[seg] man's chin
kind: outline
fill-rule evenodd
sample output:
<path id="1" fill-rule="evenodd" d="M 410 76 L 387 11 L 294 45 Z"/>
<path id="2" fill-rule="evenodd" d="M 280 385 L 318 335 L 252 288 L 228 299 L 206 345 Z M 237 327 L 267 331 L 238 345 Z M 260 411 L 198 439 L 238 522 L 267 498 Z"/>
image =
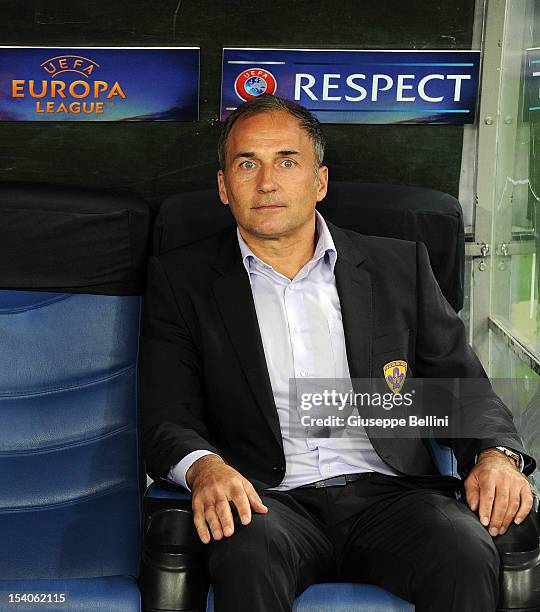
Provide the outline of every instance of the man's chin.
<path id="1" fill-rule="evenodd" d="M 292 236 L 297 232 L 301 232 L 303 227 L 313 221 L 309 219 L 293 218 L 284 215 L 276 214 L 266 216 L 254 217 L 251 214 L 248 219 L 241 219 L 236 221 L 244 232 L 256 238 L 269 240 Z M 285 206 L 282 210 L 286 210 Z"/>
<path id="2" fill-rule="evenodd" d="M 262 224 L 255 224 L 243 227 L 243 229 L 251 235 L 261 239 L 277 239 L 294 233 L 295 228 L 282 223 L 281 224 L 273 223 L 266 223 Z"/>

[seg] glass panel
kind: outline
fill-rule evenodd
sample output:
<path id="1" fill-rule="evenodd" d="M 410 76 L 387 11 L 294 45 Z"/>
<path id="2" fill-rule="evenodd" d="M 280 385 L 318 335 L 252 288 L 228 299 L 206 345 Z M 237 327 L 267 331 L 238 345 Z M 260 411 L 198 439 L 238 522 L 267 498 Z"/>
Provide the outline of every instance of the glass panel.
<path id="1" fill-rule="evenodd" d="M 512 352 L 505 341 L 491 330 L 490 332 L 492 374 L 491 381 L 494 389 L 511 411 L 518 431 L 524 443 L 526 449 L 533 457 L 540 457 L 540 377 Z M 532 482 L 538 495 L 540 484 L 540 473 L 538 469 L 532 474 Z"/>
<path id="2" fill-rule="evenodd" d="M 502 51 L 501 94 L 497 127 L 496 176 L 496 192 L 494 216 L 491 315 L 502 322 L 510 331 L 536 355 L 540 355 L 540 342 L 538 308 L 538 233 L 540 221 L 538 187 L 540 176 L 539 138 L 540 112 L 540 50 L 533 49 L 540 46 L 540 0 L 508 0 Z M 538 99 L 538 109 L 533 111 L 535 104 L 531 100 Z M 537 64 L 539 76 L 533 76 Z"/>

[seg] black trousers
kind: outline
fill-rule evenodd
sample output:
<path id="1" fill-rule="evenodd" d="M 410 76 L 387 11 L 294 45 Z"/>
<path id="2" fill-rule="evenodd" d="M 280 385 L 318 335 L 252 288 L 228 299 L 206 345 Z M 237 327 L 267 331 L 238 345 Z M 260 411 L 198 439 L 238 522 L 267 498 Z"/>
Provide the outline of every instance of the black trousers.
<path id="1" fill-rule="evenodd" d="M 499 554 L 490 535 L 467 505 L 455 499 L 455 480 L 443 477 L 415 479 L 371 473 L 348 485 L 316 489 L 294 489 L 286 492 L 262 491 L 261 498 L 269 510 L 266 515 L 253 513 L 251 523 L 243 527 L 235 511 L 235 534 L 219 541 L 212 540 L 205 548 L 210 575 L 214 590 L 215 612 L 291 612 L 293 600 L 311 584 L 322 582 L 362 582 L 375 584 L 415 604 L 417 612 L 493 612 L 496 608 L 499 591 Z"/>

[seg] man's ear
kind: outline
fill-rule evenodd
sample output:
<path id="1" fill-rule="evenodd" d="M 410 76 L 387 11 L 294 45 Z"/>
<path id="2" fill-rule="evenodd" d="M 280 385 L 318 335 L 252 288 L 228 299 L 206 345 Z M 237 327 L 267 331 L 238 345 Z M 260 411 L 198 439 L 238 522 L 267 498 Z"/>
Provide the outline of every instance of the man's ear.
<path id="1" fill-rule="evenodd" d="M 229 205 L 229 203 L 226 186 L 225 181 L 224 171 L 220 169 L 217 174 L 218 189 L 219 195 L 221 202 L 225 205 Z"/>
<path id="2" fill-rule="evenodd" d="M 328 167 L 323 165 L 319 168 L 318 179 L 317 198 L 317 202 L 321 202 L 327 194 L 329 176 L 328 178 Z"/>

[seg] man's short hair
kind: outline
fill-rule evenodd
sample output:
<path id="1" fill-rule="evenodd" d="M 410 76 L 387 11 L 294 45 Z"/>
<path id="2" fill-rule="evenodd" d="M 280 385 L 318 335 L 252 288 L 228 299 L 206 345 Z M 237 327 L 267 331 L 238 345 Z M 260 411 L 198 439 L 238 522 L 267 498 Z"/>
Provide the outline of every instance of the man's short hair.
<path id="1" fill-rule="evenodd" d="M 218 156 L 221 169 L 225 170 L 225 151 L 228 137 L 233 126 L 239 118 L 266 112 L 284 111 L 299 119 L 301 125 L 307 132 L 314 145 L 316 167 L 319 168 L 323 164 L 325 145 L 325 140 L 320 122 L 309 110 L 297 103 L 271 94 L 263 94 L 242 104 L 231 113 L 224 124 L 218 144 Z"/>

